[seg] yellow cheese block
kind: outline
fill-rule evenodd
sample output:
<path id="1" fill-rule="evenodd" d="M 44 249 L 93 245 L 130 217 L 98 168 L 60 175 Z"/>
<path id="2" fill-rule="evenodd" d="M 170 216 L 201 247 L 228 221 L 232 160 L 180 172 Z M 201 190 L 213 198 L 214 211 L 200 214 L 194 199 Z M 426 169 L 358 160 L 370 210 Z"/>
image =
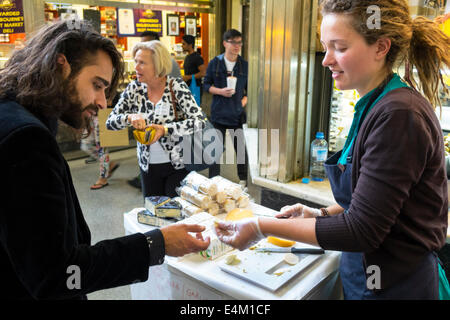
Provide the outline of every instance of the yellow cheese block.
<path id="1" fill-rule="evenodd" d="M 239 208 L 235 208 L 229 212 L 225 218 L 225 220 L 231 221 L 235 221 L 240 220 L 245 218 L 249 218 L 254 216 L 251 210 Z"/>
<path id="2" fill-rule="evenodd" d="M 267 237 L 267 239 L 268 242 L 273 244 L 277 246 L 284 247 L 289 247 L 295 244 L 295 241 L 288 240 L 280 238 L 272 237 L 274 236 L 271 236 Z"/>

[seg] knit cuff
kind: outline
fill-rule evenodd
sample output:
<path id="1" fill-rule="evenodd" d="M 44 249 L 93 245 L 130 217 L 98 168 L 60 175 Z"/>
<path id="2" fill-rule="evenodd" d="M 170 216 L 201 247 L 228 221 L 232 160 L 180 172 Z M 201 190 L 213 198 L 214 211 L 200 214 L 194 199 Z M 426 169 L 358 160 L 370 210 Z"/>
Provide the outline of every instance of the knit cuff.
<path id="1" fill-rule="evenodd" d="M 316 218 L 316 223 L 315 228 L 317 240 L 320 246 L 321 247 L 326 250 L 347 251 L 357 251 L 360 249 L 358 242 L 350 228 L 346 219 L 345 214 L 337 214 L 339 215 L 328 216 L 324 217 L 320 216 Z"/>

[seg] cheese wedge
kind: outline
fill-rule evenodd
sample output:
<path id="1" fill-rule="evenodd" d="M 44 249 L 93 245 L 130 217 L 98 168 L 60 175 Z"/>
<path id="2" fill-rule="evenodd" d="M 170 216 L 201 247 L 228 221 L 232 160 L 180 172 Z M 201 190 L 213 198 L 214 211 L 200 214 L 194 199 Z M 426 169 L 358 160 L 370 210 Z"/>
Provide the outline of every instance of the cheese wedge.
<path id="1" fill-rule="evenodd" d="M 235 208 L 229 212 L 225 218 L 225 220 L 231 221 L 235 221 L 240 220 L 245 218 L 249 218 L 254 216 L 251 210 L 239 208 Z"/>
<path id="2" fill-rule="evenodd" d="M 272 237 L 274 236 L 271 236 L 267 237 L 267 239 L 268 242 L 273 244 L 277 246 L 284 247 L 289 247 L 295 244 L 295 241 L 288 240 L 280 238 Z"/>

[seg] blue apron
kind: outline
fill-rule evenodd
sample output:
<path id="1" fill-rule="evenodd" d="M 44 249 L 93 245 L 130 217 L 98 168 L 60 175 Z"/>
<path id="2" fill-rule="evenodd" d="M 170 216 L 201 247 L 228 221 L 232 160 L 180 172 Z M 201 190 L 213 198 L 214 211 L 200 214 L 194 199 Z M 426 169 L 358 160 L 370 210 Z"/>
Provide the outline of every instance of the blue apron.
<path id="1" fill-rule="evenodd" d="M 342 252 L 340 263 L 340 275 L 343 287 L 344 295 L 344 299 L 349 300 L 376 299 L 438 299 L 437 292 L 438 279 L 436 258 L 433 253 L 428 254 L 413 273 L 406 278 L 395 285 L 387 289 L 374 291 L 367 289 L 366 278 L 366 272 L 364 268 L 363 253 L 359 252 Z M 350 206 L 352 196 L 351 183 L 353 150 L 357 138 L 354 137 L 353 144 L 350 148 L 346 160 L 346 166 L 342 165 L 339 160 L 342 154 L 342 150 L 327 159 L 324 165 L 331 187 L 336 202 L 344 209 L 346 214 Z M 375 101 L 379 98 L 385 87 L 388 81 L 385 81 L 385 85 L 376 89 L 367 105 L 359 122 L 358 131 L 366 115 Z"/>

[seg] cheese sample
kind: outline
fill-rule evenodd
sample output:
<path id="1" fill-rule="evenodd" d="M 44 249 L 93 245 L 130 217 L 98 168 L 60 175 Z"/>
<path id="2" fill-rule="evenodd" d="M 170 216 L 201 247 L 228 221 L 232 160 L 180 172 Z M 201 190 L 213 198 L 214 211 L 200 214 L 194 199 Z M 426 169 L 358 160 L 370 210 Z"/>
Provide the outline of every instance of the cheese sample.
<path id="1" fill-rule="evenodd" d="M 229 212 L 225 218 L 225 220 L 230 221 L 235 221 L 240 220 L 245 218 L 249 218 L 254 216 L 252 211 L 247 209 L 235 208 Z"/>
<path id="2" fill-rule="evenodd" d="M 155 214 L 157 217 L 172 218 L 181 218 L 181 206 L 177 201 L 173 200 L 166 202 L 163 204 L 158 206 L 155 210 Z"/>
<path id="3" fill-rule="evenodd" d="M 241 261 L 241 260 L 237 258 L 236 254 L 232 254 L 228 255 L 225 259 L 225 263 L 228 265 L 235 265 L 240 263 Z"/>
<path id="4" fill-rule="evenodd" d="M 269 236 L 268 238 L 267 236 L 267 241 L 277 246 L 284 247 L 289 247 L 295 244 L 295 241 L 288 240 L 271 236 Z"/>
<path id="5" fill-rule="evenodd" d="M 171 199 L 170 197 L 164 196 L 151 196 L 145 198 L 145 208 L 151 212 L 151 213 L 155 214 L 155 210 L 157 207 L 162 205 L 170 201 Z"/>
<path id="6" fill-rule="evenodd" d="M 294 265 L 298 263 L 299 261 L 299 257 L 292 253 L 288 253 L 284 256 L 284 261 L 288 264 L 290 265 Z"/>

